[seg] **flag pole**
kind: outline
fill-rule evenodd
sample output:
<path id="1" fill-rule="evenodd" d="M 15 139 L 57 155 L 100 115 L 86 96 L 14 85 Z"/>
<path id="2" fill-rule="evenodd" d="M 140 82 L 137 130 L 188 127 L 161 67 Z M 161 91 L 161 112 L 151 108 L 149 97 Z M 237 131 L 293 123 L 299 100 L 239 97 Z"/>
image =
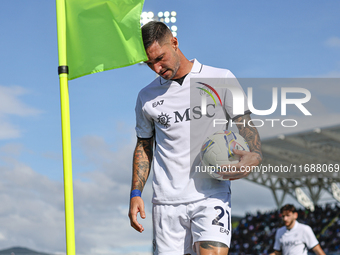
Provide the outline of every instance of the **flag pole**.
<path id="1" fill-rule="evenodd" d="M 63 160 L 64 178 L 64 188 L 65 210 L 66 245 L 67 255 L 75 255 L 75 239 L 74 216 L 73 191 L 72 170 L 71 136 L 69 103 L 68 82 L 68 73 L 66 49 L 66 29 L 65 0 L 56 0 L 57 24 L 58 46 L 58 51 L 59 63 L 58 72 L 60 84 L 61 119 L 62 133 Z"/>

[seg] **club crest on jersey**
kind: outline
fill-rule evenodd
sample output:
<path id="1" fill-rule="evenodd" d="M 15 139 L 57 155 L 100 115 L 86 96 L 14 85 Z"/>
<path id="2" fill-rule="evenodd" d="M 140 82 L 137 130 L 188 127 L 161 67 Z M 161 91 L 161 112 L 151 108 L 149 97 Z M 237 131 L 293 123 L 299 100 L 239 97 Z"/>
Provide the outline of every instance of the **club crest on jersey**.
<path id="1" fill-rule="evenodd" d="M 204 86 L 205 87 L 197 87 L 200 91 L 200 95 L 204 97 L 207 95 L 209 95 L 213 100 L 215 104 L 215 107 L 217 104 L 215 98 L 213 94 L 216 96 L 222 107 L 223 105 L 221 99 L 219 95 L 215 89 L 211 86 L 205 83 L 201 82 L 196 82 L 198 83 Z M 203 101 L 203 98 L 202 99 Z"/>
<path id="2" fill-rule="evenodd" d="M 201 96 L 210 95 L 212 92 L 213 91 L 208 88 L 201 87 L 197 87 L 198 90 L 199 88 L 199 93 Z"/>
<path id="3" fill-rule="evenodd" d="M 158 123 L 159 123 L 163 125 L 163 126 L 167 128 L 170 127 L 170 119 L 173 117 L 171 117 L 167 114 L 162 112 L 159 116 L 158 114 L 158 119 L 157 117 Z"/>

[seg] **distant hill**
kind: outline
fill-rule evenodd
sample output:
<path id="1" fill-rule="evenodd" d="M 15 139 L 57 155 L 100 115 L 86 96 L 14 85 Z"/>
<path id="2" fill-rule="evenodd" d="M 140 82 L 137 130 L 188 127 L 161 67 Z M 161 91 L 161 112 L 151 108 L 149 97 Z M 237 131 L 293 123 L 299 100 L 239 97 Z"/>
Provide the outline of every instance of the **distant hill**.
<path id="1" fill-rule="evenodd" d="M 237 216 L 232 216 L 231 219 L 232 225 L 232 229 L 234 229 L 239 225 L 239 221 L 245 217 Z"/>
<path id="2" fill-rule="evenodd" d="M 231 218 L 231 222 L 234 223 L 235 222 L 239 222 L 242 218 L 243 220 L 244 216 L 232 216 Z"/>
<path id="3" fill-rule="evenodd" d="M 12 247 L 12 248 L 1 250 L 0 251 L 0 255 L 50 255 L 50 254 L 34 251 L 26 248 L 20 247 Z"/>

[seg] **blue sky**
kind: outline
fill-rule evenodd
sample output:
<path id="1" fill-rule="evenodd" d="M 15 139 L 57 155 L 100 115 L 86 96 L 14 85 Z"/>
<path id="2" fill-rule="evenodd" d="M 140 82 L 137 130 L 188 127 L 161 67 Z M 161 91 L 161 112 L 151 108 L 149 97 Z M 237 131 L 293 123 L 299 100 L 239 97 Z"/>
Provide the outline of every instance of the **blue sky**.
<path id="1" fill-rule="evenodd" d="M 0 6 L 0 68 L 0 205 L 0 249 L 18 245 L 49 252 L 65 252 L 63 201 L 60 110 L 55 5 L 55 1 L 39 0 L 11 0 Z M 287 78 L 296 77 L 313 78 L 340 77 L 340 4 L 337 0 L 323 1 L 261 1 L 240 0 L 226 1 L 166 1 L 145 0 L 144 11 L 177 11 L 177 20 L 179 47 L 188 59 L 196 58 L 202 63 L 231 70 L 237 78 Z M 146 231 L 142 234 L 135 233 L 128 223 L 127 212 L 131 171 L 131 155 L 135 141 L 134 126 L 134 107 L 138 91 L 156 77 L 146 66 L 136 65 L 87 76 L 71 81 L 69 85 L 71 114 L 77 253 L 84 254 L 145 254 L 151 250 L 151 188 L 149 182 L 143 195 L 145 199 L 148 212 L 145 222 Z M 312 129 L 318 125 L 327 126 L 340 124 L 340 112 L 338 108 L 339 89 L 334 87 L 322 88 L 315 86 L 309 88 L 312 92 L 314 103 L 310 106 L 316 119 L 305 120 L 294 132 Z M 248 211 L 275 209 L 274 200 L 268 191 L 241 179 L 233 184 L 233 212 L 238 215 Z M 269 132 L 259 130 L 263 139 L 287 131 L 279 128 Z M 259 98 L 261 102 L 261 88 L 257 87 Z"/>

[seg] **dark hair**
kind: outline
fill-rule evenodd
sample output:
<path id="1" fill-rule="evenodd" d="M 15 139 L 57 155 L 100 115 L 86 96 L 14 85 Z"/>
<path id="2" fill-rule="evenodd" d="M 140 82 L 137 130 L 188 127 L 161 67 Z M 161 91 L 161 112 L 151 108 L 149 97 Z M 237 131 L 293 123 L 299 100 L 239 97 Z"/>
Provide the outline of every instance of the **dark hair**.
<path id="1" fill-rule="evenodd" d="M 294 213 L 295 211 L 296 213 L 296 209 L 294 205 L 292 204 L 287 204 L 283 206 L 280 210 L 281 214 L 283 211 L 289 211 Z"/>
<path id="2" fill-rule="evenodd" d="M 162 22 L 155 21 L 151 21 L 142 26 L 142 34 L 144 46 L 145 50 L 149 47 L 156 41 L 161 45 L 163 42 L 168 36 L 172 36 L 172 34 L 170 30 L 167 26 L 167 25 Z"/>

